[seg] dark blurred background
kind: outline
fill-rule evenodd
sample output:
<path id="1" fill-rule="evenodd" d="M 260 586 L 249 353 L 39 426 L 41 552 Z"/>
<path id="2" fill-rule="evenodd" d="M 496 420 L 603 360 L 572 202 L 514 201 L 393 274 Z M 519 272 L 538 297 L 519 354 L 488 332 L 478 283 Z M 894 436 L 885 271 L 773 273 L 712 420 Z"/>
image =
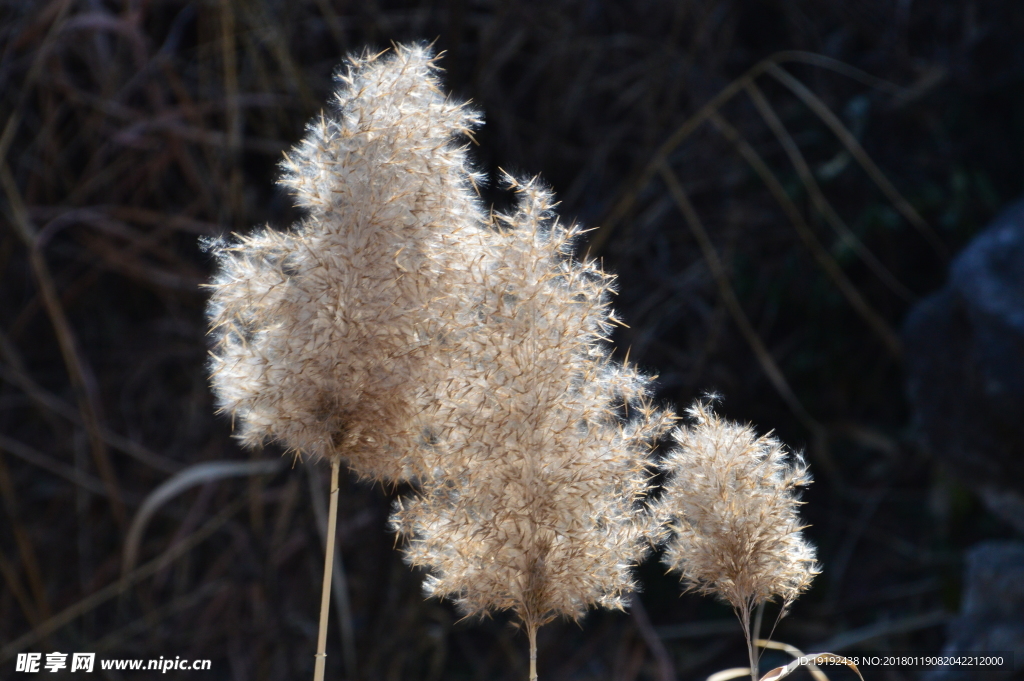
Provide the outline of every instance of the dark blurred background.
<path id="1" fill-rule="evenodd" d="M 210 658 L 214 671 L 177 674 L 239 681 L 308 678 L 312 672 L 323 550 L 316 522 L 326 475 L 323 464 L 220 478 L 212 467 L 198 469 L 192 486 L 160 504 L 142 532 L 126 589 L 118 590 L 130 525 L 148 494 L 177 472 L 200 462 L 275 460 L 281 452 L 249 453 L 232 441 L 230 420 L 215 415 L 206 379 L 205 290 L 212 264 L 198 240 L 268 223 L 285 229 L 298 215 L 274 183 L 278 161 L 332 93 L 332 74 L 346 53 L 412 40 L 436 41 L 449 88 L 486 115 L 475 152 L 484 171 L 542 175 L 556 190 L 564 218 L 591 226 L 589 250 L 620 277 L 618 352 L 658 375 L 658 400 L 679 409 L 710 390 L 722 395 L 719 410 L 806 451 L 817 480 L 804 508 L 824 571 L 772 637 L 806 650 L 936 652 L 944 649 L 1005 650 L 1024 641 L 1022 617 L 1007 610 L 1005 635 L 985 638 L 984 592 L 1004 605 L 1024 572 L 1021 455 L 1024 388 L 998 382 L 1021 372 L 1014 323 L 976 313 L 969 283 L 945 288 L 951 262 L 1024 188 L 1024 6 L 1017 0 L 736 0 L 347 2 L 343 0 L 3 0 L 0 4 L 0 574 L 0 677 L 9 678 L 17 651 L 97 652 L 100 658 Z M 419 575 L 404 565 L 385 524 L 396 490 L 343 481 L 338 538 L 344 568 L 328 638 L 329 679 L 524 679 L 526 639 L 502 617 L 464 622 L 448 604 L 422 599 Z M 645 589 L 633 614 L 595 612 L 579 624 L 555 622 L 540 632 L 542 679 L 696 679 L 746 662 L 741 633 L 729 610 L 709 599 L 682 595 L 654 559 L 639 570 Z M 978 586 L 986 550 L 1004 562 L 987 592 Z M 865 669 L 873 679 L 917 679 L 919 668 Z M 1021 247 L 1010 239 L 977 256 L 982 277 L 990 260 Z M 1024 278 L 1021 258 L 991 275 Z M 788 654 L 771 650 L 764 666 L 786 663 Z M 95 672 L 108 678 L 150 678 L 144 673 Z M 503 192 L 485 188 L 487 201 L 507 206 Z"/>

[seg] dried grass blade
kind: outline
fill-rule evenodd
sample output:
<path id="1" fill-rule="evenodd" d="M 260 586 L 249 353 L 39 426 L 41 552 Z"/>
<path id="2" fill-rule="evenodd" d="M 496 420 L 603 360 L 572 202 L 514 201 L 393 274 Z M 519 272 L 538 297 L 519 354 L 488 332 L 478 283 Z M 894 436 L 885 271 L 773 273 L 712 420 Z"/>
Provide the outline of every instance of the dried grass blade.
<path id="1" fill-rule="evenodd" d="M 758 65 L 762 67 L 761 72 L 769 69 L 774 65 L 785 63 L 801 63 L 832 71 L 868 86 L 888 93 L 896 97 L 906 96 L 912 93 L 914 89 L 901 86 L 885 79 L 877 77 L 837 59 L 816 53 L 797 50 L 776 52 Z"/>
<path id="2" fill-rule="evenodd" d="M 877 166 L 855 137 L 823 101 L 800 81 L 776 64 L 770 64 L 765 71 L 790 90 L 822 120 L 833 132 L 900 213 L 920 232 L 944 261 L 950 257 L 946 246 L 928 224 L 895 187 Z"/>
<path id="3" fill-rule="evenodd" d="M 755 644 L 760 647 L 784 651 L 795 658 L 789 665 L 775 669 L 762 677 L 761 681 L 774 681 L 782 678 L 801 666 L 806 666 L 813 677 L 818 681 L 828 681 L 828 677 L 818 666 L 821 662 L 840 663 L 848 666 L 864 681 L 858 668 L 854 663 L 845 657 L 837 655 L 833 653 L 825 652 L 808 655 L 792 645 L 780 642 L 763 639 L 758 639 Z M 770 675 L 784 669 L 789 669 L 783 674 L 776 676 Z"/>
<path id="4" fill-rule="evenodd" d="M 638 173 L 635 180 L 628 182 L 619 199 L 601 222 L 601 226 L 590 241 L 589 250 L 592 255 L 598 253 L 618 224 L 624 218 L 635 203 L 641 191 L 658 172 L 658 168 L 678 146 L 734 96 L 763 73 L 777 67 L 779 63 L 798 62 L 830 70 L 873 87 L 898 96 L 905 96 L 908 90 L 883 79 L 878 78 L 838 60 L 822 55 L 800 51 L 781 51 L 770 56 L 754 65 L 744 74 L 724 87 L 719 93 L 679 126 L 662 144 L 652 156 L 642 171 Z"/>
<path id="5" fill-rule="evenodd" d="M 821 441 L 825 432 L 824 426 L 811 416 L 790 387 L 785 376 L 760 338 L 739 302 L 724 266 L 700 218 L 671 168 L 664 162 L 659 169 L 662 177 L 695 238 L 717 284 L 723 301 L 774 388 L 796 417 Z M 831 478 L 837 478 L 837 468 L 823 446 L 816 451 L 823 469 Z"/>
<path id="6" fill-rule="evenodd" d="M 871 271 L 891 290 L 907 302 L 914 302 L 918 297 L 901 283 L 849 228 L 826 198 L 800 150 L 760 88 L 751 81 L 747 86 L 747 91 L 764 120 L 770 127 L 786 153 L 811 197 L 816 209 L 822 215 L 844 243 L 851 247 Z"/>
<path id="7" fill-rule="evenodd" d="M 635 181 L 631 182 L 628 189 L 612 208 L 596 230 L 588 245 L 588 254 L 593 255 L 600 251 L 619 222 L 624 218 L 635 203 L 640 192 L 653 178 L 665 164 L 670 154 L 688 137 L 712 116 L 722 106 L 742 90 L 756 76 L 755 68 L 728 85 L 675 130 L 653 155 L 647 165 Z"/>
<path id="8" fill-rule="evenodd" d="M 902 354 L 901 343 L 898 336 L 881 316 L 870 305 L 828 252 L 806 222 L 800 210 L 790 198 L 778 178 L 744 136 L 718 114 L 713 114 L 710 119 L 713 124 L 736 149 L 765 184 L 814 258 L 851 305 L 879 337 L 892 356 L 899 358 Z"/>
<path id="9" fill-rule="evenodd" d="M 134 567 L 145 528 L 151 518 L 163 505 L 176 496 L 193 487 L 230 477 L 244 477 L 271 474 L 280 470 L 283 466 L 284 459 L 247 462 L 219 461 L 205 462 L 191 466 L 173 476 L 155 489 L 147 496 L 133 519 L 125 541 L 122 563 L 122 574 L 127 575 Z"/>
<path id="10" fill-rule="evenodd" d="M 795 658 L 791 663 L 783 667 L 779 667 L 765 674 L 760 681 L 775 681 L 789 675 L 801 666 L 806 666 L 809 672 L 816 681 L 829 681 L 827 676 L 813 662 L 809 661 L 801 650 L 789 644 L 765 639 L 759 639 L 754 643 L 759 647 L 778 650 L 786 652 Z"/>
<path id="11" fill-rule="evenodd" d="M 768 672 L 759 681 L 777 681 L 786 677 L 798 669 L 806 667 L 816 681 L 829 681 L 828 676 L 815 664 L 824 662 L 844 664 L 852 669 L 862 681 L 863 677 L 855 664 L 847 658 L 830 653 L 820 653 L 813 655 L 805 656 L 795 659 L 787 665 L 778 667 Z"/>
<path id="12" fill-rule="evenodd" d="M 778 667 L 768 672 L 761 677 L 759 681 L 777 681 L 786 677 L 801 666 L 799 660 L 795 660 L 787 665 Z M 824 681 L 828 681 L 826 676 Z M 816 675 L 815 679 L 819 679 Z"/>

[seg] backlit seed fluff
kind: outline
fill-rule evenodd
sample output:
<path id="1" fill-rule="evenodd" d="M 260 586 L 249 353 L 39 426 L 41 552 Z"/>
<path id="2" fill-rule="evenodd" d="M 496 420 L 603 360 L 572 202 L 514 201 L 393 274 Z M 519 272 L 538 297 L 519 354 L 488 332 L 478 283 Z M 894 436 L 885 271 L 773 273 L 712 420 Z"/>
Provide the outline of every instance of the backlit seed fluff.
<path id="1" fill-rule="evenodd" d="M 471 266 L 481 284 L 477 295 L 466 299 L 461 314 L 471 321 L 456 334 L 455 349 L 462 361 L 457 403 L 450 410 L 452 464 L 446 477 L 424 486 L 421 494 L 397 507 L 392 525 L 409 539 L 406 555 L 411 563 L 428 567 L 427 594 L 453 599 L 466 615 L 511 609 L 532 637 L 537 627 L 557 616 L 577 618 L 591 606 L 622 607 L 624 596 L 634 588 L 632 569 L 644 556 L 649 546 L 643 506 L 650 476 L 649 453 L 655 439 L 669 428 L 670 416 L 650 406 L 647 395 L 650 380 L 633 369 L 611 360 L 605 339 L 614 320 L 608 303 L 612 279 L 592 261 L 572 258 L 572 242 L 581 230 L 562 226 L 552 212 L 552 195 L 536 180 L 520 183 L 510 180 L 519 197 L 518 207 L 510 214 L 499 216 L 486 256 Z"/>
<path id="2" fill-rule="evenodd" d="M 789 455 L 777 438 L 756 435 L 752 428 L 721 420 L 706 403 L 696 402 L 688 411 L 692 424 L 672 432 L 677 446 L 669 452 L 662 464 L 668 479 L 654 512 L 664 524 L 668 536 L 664 560 L 671 570 L 679 573 L 687 588 L 717 595 L 742 613 L 765 601 L 780 597 L 784 612 L 809 585 L 819 571 L 813 547 L 803 538 L 799 509 L 798 491 L 812 481 L 801 455 Z"/>
<path id="3" fill-rule="evenodd" d="M 331 110 L 310 122 L 305 139 L 285 157 L 281 181 L 307 215 L 287 233 L 267 228 L 232 241 L 212 244 L 219 263 L 208 311 L 214 341 L 211 362 L 212 384 L 220 409 L 232 416 L 240 440 L 249 447 L 272 441 L 298 454 L 344 458 L 355 472 L 370 478 L 399 479 L 422 474 L 434 454 L 436 434 L 431 423 L 436 386 L 446 380 L 444 337 L 446 293 L 459 288 L 460 268 L 450 266 L 451 244 L 460 244 L 459 259 L 471 259 L 487 218 L 475 191 L 465 148 L 456 142 L 481 122 L 476 113 L 441 94 L 431 51 L 421 46 L 399 46 L 386 56 L 350 58 Z"/>
<path id="4" fill-rule="evenodd" d="M 631 570 L 649 548 L 650 520 L 645 510 L 654 441 L 669 428 L 672 416 L 650 405 L 648 376 L 612 360 L 607 337 L 615 323 L 609 302 L 613 281 L 593 260 L 573 258 L 573 242 L 582 230 L 558 223 L 551 194 L 537 181 L 507 180 L 518 195 L 518 206 L 507 216 L 484 211 L 464 149 L 452 143 L 481 122 L 475 114 L 449 101 L 441 92 L 427 49 L 398 46 L 390 57 L 353 59 L 337 97 L 337 110 L 312 122 L 306 139 L 288 156 L 283 181 L 309 215 L 289 233 L 267 229 L 214 247 L 220 264 L 209 309 L 214 338 L 212 380 L 221 408 L 233 415 L 242 441 L 252 446 L 269 440 L 305 454 L 344 458 L 358 474 L 381 479 L 414 478 L 419 491 L 396 508 L 392 525 L 408 539 L 407 559 L 430 570 L 427 593 L 453 599 L 468 613 L 512 609 L 534 638 L 536 627 L 558 615 L 577 617 L 594 604 L 619 607 L 634 585 Z"/>

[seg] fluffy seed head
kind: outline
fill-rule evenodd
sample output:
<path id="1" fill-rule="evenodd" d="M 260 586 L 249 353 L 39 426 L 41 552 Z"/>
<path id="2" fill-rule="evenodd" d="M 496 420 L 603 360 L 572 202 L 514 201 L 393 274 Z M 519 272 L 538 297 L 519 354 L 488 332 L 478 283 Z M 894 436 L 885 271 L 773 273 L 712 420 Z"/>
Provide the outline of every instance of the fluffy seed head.
<path id="1" fill-rule="evenodd" d="M 715 594 L 741 612 L 776 596 L 782 599 L 784 612 L 819 572 L 813 547 L 803 538 L 799 510 L 798 490 L 812 481 L 801 455 L 788 455 L 781 442 L 770 436 L 757 436 L 751 427 L 721 420 L 706 403 L 697 402 L 687 411 L 693 423 L 672 433 L 678 446 L 666 456 L 663 465 L 669 479 L 654 511 L 669 533 L 664 560 L 671 570 L 678 572 L 689 589 Z"/>
<path id="2" fill-rule="evenodd" d="M 334 109 L 309 123 L 305 139 L 285 158 L 281 184 L 291 191 L 308 216 L 288 233 L 267 229 L 213 247 L 220 264 L 208 310 L 214 341 L 211 364 L 212 384 L 221 410 L 232 414 L 241 442 L 252 447 L 271 440 L 304 455 L 345 458 L 356 473 L 372 478 L 397 479 L 420 474 L 435 447 L 430 422 L 434 388 L 445 374 L 443 293 L 459 286 L 451 279 L 460 273 L 445 263 L 452 243 L 464 243 L 467 258 L 487 218 L 475 193 L 465 150 L 454 141 L 480 123 L 478 115 L 439 92 L 435 65 L 427 47 L 399 46 L 390 55 L 351 58 L 335 98 Z"/>
<path id="3" fill-rule="evenodd" d="M 604 338 L 613 322 L 608 299 L 613 280 L 592 261 L 572 259 L 572 242 L 579 229 L 560 225 L 552 212 L 552 195 L 536 180 L 520 183 L 511 180 L 520 200 L 515 212 L 500 217 L 482 258 L 470 266 L 480 284 L 477 295 L 465 299 L 460 314 L 465 323 L 453 337 L 461 368 L 451 412 L 448 476 L 424 487 L 422 494 L 395 510 L 393 526 L 410 539 L 406 554 L 411 563 L 430 567 L 427 594 L 453 598 L 467 615 L 509 609 L 531 630 L 556 616 L 578 617 L 594 604 L 621 608 L 623 596 L 633 588 L 631 569 L 648 549 L 640 506 L 648 488 L 648 455 L 653 440 L 668 428 L 670 417 L 647 403 L 648 378 L 610 359 Z"/>

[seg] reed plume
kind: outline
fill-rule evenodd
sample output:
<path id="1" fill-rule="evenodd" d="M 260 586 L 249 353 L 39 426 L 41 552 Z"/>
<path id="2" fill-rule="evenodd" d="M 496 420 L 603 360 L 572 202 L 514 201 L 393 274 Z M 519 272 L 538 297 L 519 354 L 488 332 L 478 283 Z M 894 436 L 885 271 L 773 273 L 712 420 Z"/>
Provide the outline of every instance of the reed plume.
<path id="1" fill-rule="evenodd" d="M 451 374 L 445 344 L 452 313 L 444 306 L 460 299 L 448 293 L 464 290 L 468 269 L 448 263 L 473 259 L 473 248 L 485 231 L 486 215 L 475 193 L 475 175 L 459 140 L 481 121 L 474 112 L 441 94 L 430 49 L 420 46 L 397 46 L 392 54 L 350 58 L 330 111 L 308 124 L 306 138 L 285 159 L 280 184 L 291 191 L 307 216 L 288 233 L 266 228 L 251 235 L 210 244 L 220 264 L 208 310 L 214 340 L 211 363 L 212 384 L 220 410 L 231 414 L 243 445 L 253 447 L 272 441 L 297 454 L 331 459 L 331 495 L 314 680 L 324 679 L 340 461 L 362 477 L 384 480 L 427 478 L 438 470 L 439 414 L 444 403 L 437 392 Z"/>
<path id="2" fill-rule="evenodd" d="M 605 338 L 615 320 L 608 304 L 613 280 L 592 261 L 572 259 L 572 241 L 582 232 L 577 226 L 563 227 L 552 212 L 552 196 L 536 179 L 521 183 L 509 179 L 520 200 L 514 213 L 498 216 L 486 255 L 471 265 L 481 286 L 462 302 L 460 331 L 453 335 L 461 373 L 452 392 L 450 452 L 445 477 L 426 484 L 420 495 L 396 508 L 393 527 L 410 539 L 406 552 L 410 563 L 431 568 L 425 586 L 428 595 L 451 598 L 468 615 L 511 609 L 528 634 L 530 646 L 530 679 L 536 679 L 536 628 L 558 616 L 577 618 L 593 605 L 623 608 L 623 597 L 634 588 L 631 570 L 649 549 L 642 509 L 650 475 L 648 453 L 654 439 L 669 426 L 670 416 L 651 407 L 647 399 L 648 379 L 633 368 L 611 360 Z"/>
<path id="3" fill-rule="evenodd" d="M 693 425 L 677 429 L 672 433 L 677 446 L 665 458 L 662 465 L 667 477 L 663 494 L 653 508 L 667 533 L 664 561 L 672 571 L 678 572 L 688 589 L 717 596 L 732 605 L 743 626 L 748 645 L 752 677 L 757 667 L 751 628 L 751 614 L 756 606 L 777 597 L 781 599 L 783 615 L 819 572 L 814 549 L 801 534 L 804 528 L 799 517 L 799 490 L 812 481 L 800 454 L 789 455 L 780 441 L 768 435 L 758 436 L 751 427 L 721 420 L 707 403 L 697 402 L 687 410 Z"/>
<path id="4" fill-rule="evenodd" d="M 431 416 L 436 385 L 445 381 L 444 327 L 447 323 L 443 292 L 462 287 L 452 279 L 464 270 L 446 265 L 454 243 L 463 245 L 458 257 L 472 257 L 473 236 L 487 220 L 473 186 L 475 176 L 460 140 L 481 122 L 477 114 L 440 93 L 433 57 L 425 46 L 399 46 L 387 56 L 374 55 L 350 58 L 330 111 L 309 123 L 305 139 L 285 157 L 281 181 L 307 216 L 287 233 L 266 228 L 248 236 L 211 244 L 220 264 L 208 310 L 213 338 L 211 374 L 219 409 L 232 415 L 240 441 L 249 447 L 272 441 L 300 455 L 343 459 L 359 476 L 392 480 L 420 475 L 435 466 Z"/>

